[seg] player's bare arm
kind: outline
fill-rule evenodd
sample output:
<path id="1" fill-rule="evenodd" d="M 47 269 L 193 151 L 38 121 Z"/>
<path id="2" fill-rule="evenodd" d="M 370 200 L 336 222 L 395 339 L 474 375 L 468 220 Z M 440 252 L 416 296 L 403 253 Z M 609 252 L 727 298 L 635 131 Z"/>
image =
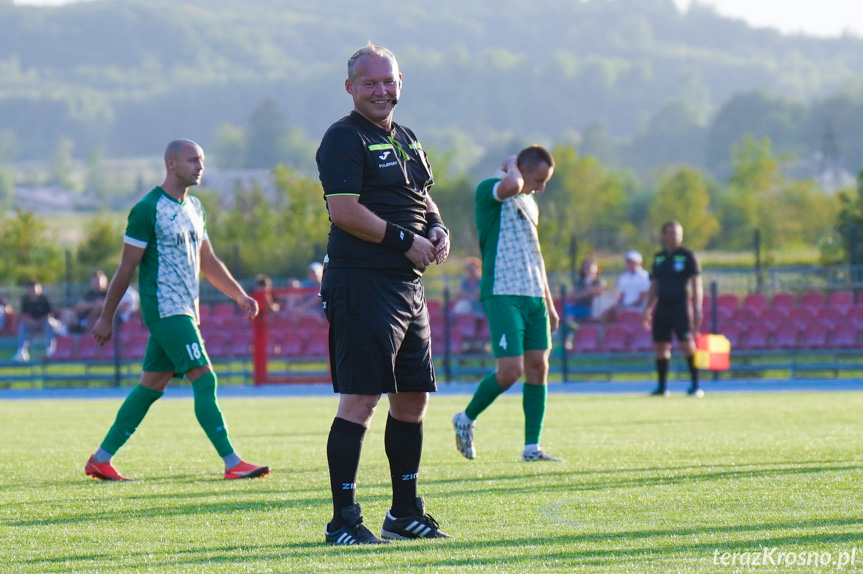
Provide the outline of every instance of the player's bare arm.
<path id="1" fill-rule="evenodd" d="M 656 279 L 652 279 L 648 293 L 647 302 L 644 309 L 642 318 L 645 329 L 650 329 L 653 311 L 658 299 L 657 292 L 657 284 Z"/>
<path id="2" fill-rule="evenodd" d="M 448 257 L 451 248 L 449 233 L 438 226 L 435 226 L 430 229 L 428 238 L 434 247 L 435 253 L 435 262 L 439 265 L 443 263 Z M 436 205 L 429 195 L 426 198 L 426 207 L 427 213 L 433 213 L 440 217 L 439 211 Z"/>
<path id="3" fill-rule="evenodd" d="M 124 243 L 121 253 L 121 260 L 109 285 L 103 307 L 99 317 L 94 324 L 91 333 L 102 346 L 112 338 L 114 316 L 121 299 L 127 290 L 134 274 L 143 257 L 145 249 L 137 247 Z"/>
<path id="4" fill-rule="evenodd" d="M 497 190 L 497 195 L 498 199 L 503 200 L 516 195 L 522 192 L 524 185 L 524 179 L 517 165 L 517 159 L 514 155 L 506 158 L 503 163 L 501 168 L 505 174 L 498 185 Z"/>
<path id="5" fill-rule="evenodd" d="M 550 289 L 548 279 L 546 278 L 545 294 L 546 304 L 548 311 L 550 326 L 552 332 L 556 332 L 560 324 L 560 319 L 555 306 L 553 296 Z"/>
<path id="6" fill-rule="evenodd" d="M 693 332 L 697 335 L 700 331 L 703 319 L 703 284 L 701 275 L 696 275 L 691 279 L 692 283 L 692 298 L 693 320 Z"/>
<path id="7" fill-rule="evenodd" d="M 245 292 L 221 260 L 215 254 L 208 239 L 201 244 L 201 272 L 215 287 L 237 303 L 244 312 L 247 319 L 252 319 L 257 316 L 259 310 L 257 302 Z"/>

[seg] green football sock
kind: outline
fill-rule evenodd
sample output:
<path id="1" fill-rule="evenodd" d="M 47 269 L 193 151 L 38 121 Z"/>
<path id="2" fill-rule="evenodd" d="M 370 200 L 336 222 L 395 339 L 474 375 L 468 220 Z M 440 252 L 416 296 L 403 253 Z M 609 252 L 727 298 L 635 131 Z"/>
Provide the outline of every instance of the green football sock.
<path id="1" fill-rule="evenodd" d="M 464 412 L 470 420 L 474 420 L 489 406 L 494 402 L 499 395 L 503 393 L 503 390 L 498 383 L 494 371 L 484 377 L 480 383 L 473 397 Z"/>
<path id="2" fill-rule="evenodd" d="M 165 393 L 153 390 L 137 384 L 131 391 L 119 409 L 115 421 L 101 444 L 103 450 L 114 455 L 128 441 L 146 415 L 151 405 Z"/>
<path id="3" fill-rule="evenodd" d="M 523 384 L 523 407 L 525 418 L 525 444 L 539 444 L 543 422 L 547 396 L 547 385 Z"/>
<path id="4" fill-rule="evenodd" d="M 215 373 L 211 371 L 192 381 L 195 414 L 199 423 L 220 456 L 224 457 L 234 452 L 228 436 L 228 430 L 218 404 L 216 393 L 217 379 Z"/>

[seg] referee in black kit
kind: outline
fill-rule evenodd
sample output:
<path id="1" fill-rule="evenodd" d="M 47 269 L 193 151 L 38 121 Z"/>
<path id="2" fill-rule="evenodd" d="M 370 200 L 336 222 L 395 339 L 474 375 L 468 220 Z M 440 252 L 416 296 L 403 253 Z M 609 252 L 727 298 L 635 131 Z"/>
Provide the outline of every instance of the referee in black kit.
<path id="1" fill-rule="evenodd" d="M 345 88 L 353 100 L 353 111 L 327 129 L 316 156 L 331 223 L 328 246 L 328 264 L 320 290 L 329 326 L 330 362 L 334 391 L 340 394 L 339 406 L 328 436 L 327 455 L 334 512 L 324 534 L 328 544 L 378 544 L 401 538 L 449 538 L 425 510 L 424 500 L 416 494 L 423 439 L 423 420 L 430 395 L 436 388 L 430 345 L 430 326 L 421 276 L 428 264 L 445 262 L 449 252 L 449 234 L 427 190 L 434 183 L 427 157 L 413 131 L 391 121 L 403 85 L 397 62 L 392 52 L 369 43 L 349 58 Z M 363 439 L 381 395 L 388 392 L 389 410 L 385 432 L 385 449 L 391 472 L 393 496 L 391 508 L 386 512 L 380 539 L 363 525 L 362 509 L 356 501 L 357 475 Z"/>
<path id="2" fill-rule="evenodd" d="M 662 225 L 661 231 L 662 251 L 655 255 L 651 273 L 651 284 L 643 318 L 646 329 L 651 327 L 655 349 L 658 386 L 652 395 L 668 397 L 667 381 L 671 352 L 671 333 L 675 332 L 681 350 L 686 356 L 692 382 L 687 394 L 699 398 L 705 395 L 699 384 L 699 374 L 694 362 L 696 347 L 695 339 L 701 327 L 703 292 L 700 263 L 691 251 L 682 246 L 683 228 L 678 221 L 670 221 Z M 689 301 L 691 296 L 691 316 Z"/>

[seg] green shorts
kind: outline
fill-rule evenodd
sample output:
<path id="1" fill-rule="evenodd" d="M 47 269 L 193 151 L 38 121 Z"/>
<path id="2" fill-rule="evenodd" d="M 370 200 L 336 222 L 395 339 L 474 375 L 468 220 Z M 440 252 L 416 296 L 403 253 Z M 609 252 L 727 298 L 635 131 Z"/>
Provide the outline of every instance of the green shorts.
<path id="1" fill-rule="evenodd" d="M 493 353 L 495 357 L 521 356 L 526 350 L 545 350 L 551 348 L 551 332 L 547 306 L 544 297 L 536 297 L 496 295 L 487 298 L 482 301 L 488 320 Z"/>
<path id="2" fill-rule="evenodd" d="M 143 361 L 143 372 L 173 372 L 177 376 L 182 376 L 191 369 L 205 365 L 210 364 L 210 360 L 206 352 L 201 334 L 197 325 L 191 317 L 186 315 L 174 315 L 147 324 L 150 334 Z"/>

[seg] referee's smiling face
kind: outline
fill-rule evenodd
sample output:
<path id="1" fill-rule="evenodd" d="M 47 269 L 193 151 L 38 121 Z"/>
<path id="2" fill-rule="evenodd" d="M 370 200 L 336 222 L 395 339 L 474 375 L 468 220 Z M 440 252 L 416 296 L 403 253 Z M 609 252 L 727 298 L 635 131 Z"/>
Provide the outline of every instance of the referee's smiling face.
<path id="1" fill-rule="evenodd" d="M 352 97 L 355 111 L 370 121 L 386 129 L 390 129 L 392 117 L 395 106 L 394 102 L 399 97 L 401 85 L 401 76 L 396 62 L 387 57 L 379 58 L 372 56 L 364 56 L 357 63 L 355 70 L 354 77 L 349 77 L 345 82 L 345 89 Z"/>

